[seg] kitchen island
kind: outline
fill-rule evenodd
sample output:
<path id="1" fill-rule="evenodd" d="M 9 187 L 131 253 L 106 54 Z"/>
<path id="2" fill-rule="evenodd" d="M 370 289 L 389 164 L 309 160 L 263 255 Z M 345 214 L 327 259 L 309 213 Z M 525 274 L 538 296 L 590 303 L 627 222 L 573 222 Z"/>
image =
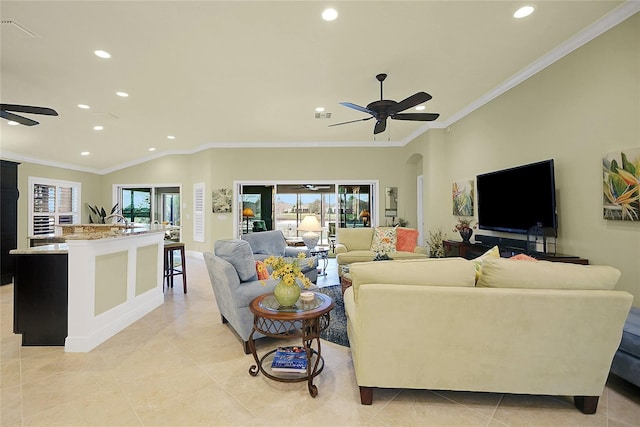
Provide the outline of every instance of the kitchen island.
<path id="1" fill-rule="evenodd" d="M 16 257 L 17 268 L 14 279 L 14 332 L 22 335 L 22 345 L 64 345 L 67 352 L 87 352 L 139 319 L 163 303 L 163 266 L 164 226 L 152 226 L 134 228 L 108 227 L 96 233 L 95 228 L 75 226 L 72 231 L 64 234 L 65 243 L 18 249 L 9 252 Z"/>

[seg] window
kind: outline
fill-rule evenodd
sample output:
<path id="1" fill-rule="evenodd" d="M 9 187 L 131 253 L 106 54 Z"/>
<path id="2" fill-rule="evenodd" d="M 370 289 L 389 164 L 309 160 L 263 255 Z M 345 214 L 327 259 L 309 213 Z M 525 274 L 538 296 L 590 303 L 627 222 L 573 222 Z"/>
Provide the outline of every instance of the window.
<path id="1" fill-rule="evenodd" d="M 55 232 L 55 226 L 61 224 L 75 224 L 80 223 L 80 202 L 81 184 L 77 182 L 59 181 L 35 177 L 29 177 L 29 236 L 52 234 Z"/>
<path id="2" fill-rule="evenodd" d="M 194 184 L 194 209 L 193 240 L 197 242 L 205 242 L 205 218 L 204 195 L 205 187 L 204 183 Z"/>

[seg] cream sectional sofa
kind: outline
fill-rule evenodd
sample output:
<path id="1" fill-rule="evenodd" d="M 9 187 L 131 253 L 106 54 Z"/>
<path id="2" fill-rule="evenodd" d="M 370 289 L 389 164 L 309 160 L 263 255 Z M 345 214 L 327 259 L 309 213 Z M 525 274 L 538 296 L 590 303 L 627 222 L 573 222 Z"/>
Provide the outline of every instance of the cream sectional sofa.
<path id="1" fill-rule="evenodd" d="M 624 323 L 632 303 L 632 294 L 613 289 L 621 273 L 614 268 L 605 266 L 587 266 L 539 261 L 519 261 L 501 258 L 490 258 L 483 260 L 481 274 L 476 285 L 474 262 L 460 258 L 355 263 L 351 267 L 352 286 L 344 294 L 348 334 L 362 404 L 372 404 L 374 388 L 401 388 L 573 396 L 576 407 L 585 413 L 595 413 L 615 353 L 620 342 Z"/>
<path id="2" fill-rule="evenodd" d="M 364 227 L 360 228 L 337 228 L 335 252 L 338 265 L 339 274 L 342 274 L 342 266 L 357 262 L 373 261 L 377 253 L 386 253 L 391 259 L 422 259 L 427 258 L 427 248 L 417 244 L 417 239 L 418 233 L 416 229 L 393 227 L 377 227 L 373 228 Z M 379 243 L 385 233 L 388 235 L 392 235 L 395 240 L 391 241 L 387 247 Z M 401 239 L 403 235 L 409 236 L 407 239 Z M 402 242 L 397 241 L 399 236 Z M 413 241 L 410 236 L 413 235 Z"/>

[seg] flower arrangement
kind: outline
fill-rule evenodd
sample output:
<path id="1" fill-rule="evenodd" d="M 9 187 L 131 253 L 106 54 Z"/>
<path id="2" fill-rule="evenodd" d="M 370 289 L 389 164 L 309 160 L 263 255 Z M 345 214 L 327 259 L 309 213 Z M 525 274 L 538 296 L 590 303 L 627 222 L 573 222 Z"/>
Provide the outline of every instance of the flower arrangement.
<path id="1" fill-rule="evenodd" d="M 429 250 L 429 256 L 432 258 L 443 258 L 445 255 L 444 249 L 443 240 L 445 240 L 446 236 L 441 229 L 437 229 L 435 232 L 429 231 L 429 238 L 425 240 Z"/>
<path id="2" fill-rule="evenodd" d="M 476 224 L 472 226 L 473 219 L 459 218 L 458 219 L 458 223 L 454 226 L 453 231 L 455 231 L 460 232 L 460 231 L 469 229 L 476 228 Z"/>
<path id="3" fill-rule="evenodd" d="M 280 279 L 281 283 L 288 286 L 297 286 L 296 279 L 300 279 L 300 280 L 305 288 L 312 286 L 312 282 L 302 272 L 300 266 L 300 261 L 306 259 L 306 256 L 304 252 L 300 252 L 297 258 L 290 261 L 282 257 L 271 256 L 263 261 L 266 265 L 272 268 L 272 277 L 275 279 Z M 309 258 L 308 262 L 313 262 L 313 258 Z"/>

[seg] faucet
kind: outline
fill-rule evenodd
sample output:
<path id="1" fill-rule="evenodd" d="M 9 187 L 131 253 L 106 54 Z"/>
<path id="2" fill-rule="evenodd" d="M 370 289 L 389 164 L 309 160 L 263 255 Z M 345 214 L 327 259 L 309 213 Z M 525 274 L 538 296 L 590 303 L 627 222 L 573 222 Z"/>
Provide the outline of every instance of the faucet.
<path id="1" fill-rule="evenodd" d="M 115 213 L 117 214 L 112 214 L 105 217 L 105 222 L 106 224 L 106 220 L 113 217 L 124 220 L 125 226 L 126 227 L 128 227 L 129 224 L 127 218 L 120 214 Z"/>

